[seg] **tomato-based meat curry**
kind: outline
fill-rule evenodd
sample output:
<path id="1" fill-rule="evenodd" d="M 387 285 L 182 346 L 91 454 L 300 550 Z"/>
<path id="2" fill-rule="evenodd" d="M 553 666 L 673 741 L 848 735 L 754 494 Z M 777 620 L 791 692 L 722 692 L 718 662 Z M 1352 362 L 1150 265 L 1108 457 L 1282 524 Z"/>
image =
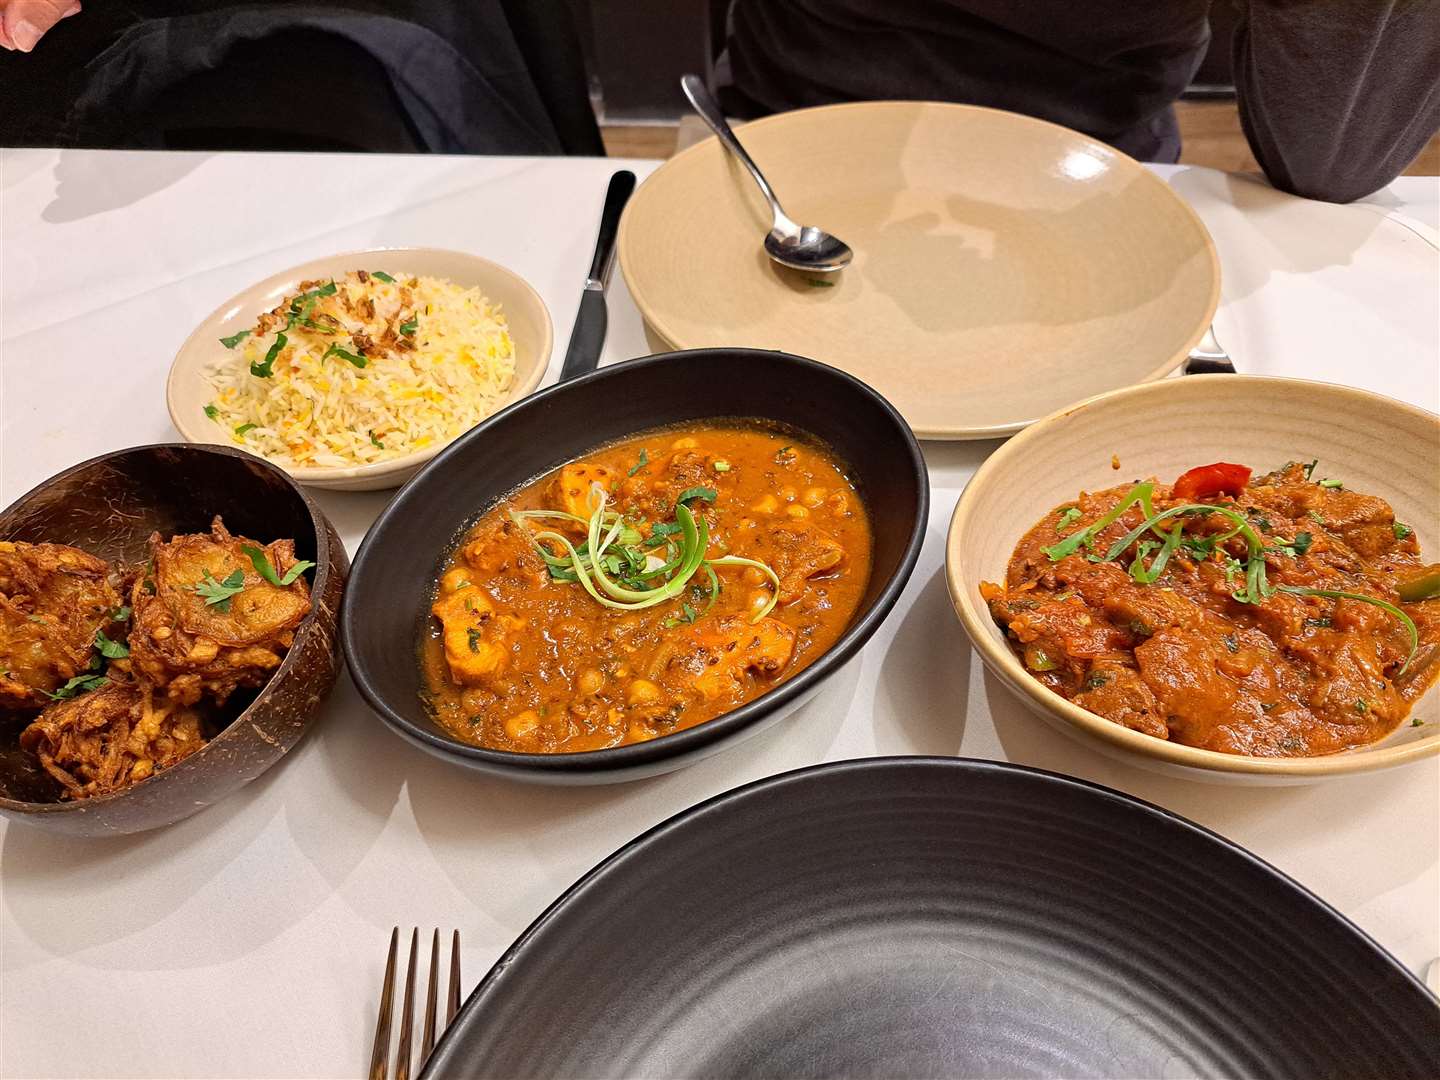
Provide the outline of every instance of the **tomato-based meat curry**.
<path id="1" fill-rule="evenodd" d="M 1293 463 L 1252 481 L 1250 468 L 1222 463 L 1191 469 L 1171 485 L 1152 481 L 1087 493 L 1057 508 L 1022 538 L 1010 561 L 1004 586 L 985 582 L 980 591 L 1031 676 L 1079 706 L 1131 729 L 1187 745 L 1230 753 L 1269 757 L 1323 755 L 1371 743 L 1397 728 L 1440 671 L 1440 565 L 1423 564 L 1414 531 L 1380 498 L 1346 489 L 1342 481 L 1321 476 L 1314 463 Z"/>
<path id="2" fill-rule="evenodd" d="M 480 517 L 448 558 L 439 577 L 429 630 L 421 642 L 422 679 L 438 722 L 461 740 L 490 748 L 531 753 L 580 752 L 648 740 L 710 720 L 758 696 L 805 668 L 836 642 L 856 613 L 870 577 L 872 537 L 865 507 L 843 464 L 829 449 L 800 433 L 753 422 L 727 420 L 652 432 L 598 450 L 523 487 Z"/>

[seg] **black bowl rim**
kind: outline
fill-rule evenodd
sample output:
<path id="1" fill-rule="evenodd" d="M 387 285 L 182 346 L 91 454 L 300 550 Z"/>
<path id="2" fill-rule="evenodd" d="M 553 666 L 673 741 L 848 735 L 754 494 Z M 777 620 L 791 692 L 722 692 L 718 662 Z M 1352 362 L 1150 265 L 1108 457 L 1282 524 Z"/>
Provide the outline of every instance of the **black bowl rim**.
<path id="1" fill-rule="evenodd" d="M 37 484 L 0 511 L 0 517 L 6 516 L 54 484 L 84 469 L 140 451 L 169 451 L 236 458 L 263 467 L 282 479 L 300 498 L 311 518 L 317 555 L 311 609 L 296 629 L 296 640 L 303 633 L 312 632 L 319 609 L 313 599 L 323 593 L 333 569 L 329 548 L 330 525 L 318 506 L 296 481 L 276 465 L 254 454 L 217 444 L 175 442 L 141 444 L 103 453 L 69 467 Z M 30 802 L 0 797 L 0 809 L 28 814 L 94 812 L 95 808 L 121 800 L 169 773 L 167 769 L 117 791 L 84 799 L 55 802 Z M 283 661 L 260 689 L 255 699 L 220 732 L 186 760 L 197 759 L 238 726 L 263 699 L 275 682 L 290 671 L 298 651 L 292 646 Z"/>
<path id="2" fill-rule="evenodd" d="M 1229 838 L 1158 804 L 1089 780 L 1028 765 L 989 759 L 927 755 L 893 755 L 824 762 L 756 779 L 717 794 L 681 810 L 630 839 L 590 868 L 557 896 L 501 954 L 470 993 L 421 1072 L 419 1080 L 426 1080 L 451 1064 L 445 1060 L 451 1038 L 460 1031 L 470 1013 L 478 1010 L 544 927 L 589 888 L 602 886 L 606 878 L 619 871 L 632 859 L 643 858 L 656 842 L 678 829 L 762 791 L 803 782 L 816 775 L 860 773 L 878 769 L 943 768 L 962 774 L 1023 774 L 1127 806 L 1214 843 L 1274 880 L 1277 885 L 1316 906 L 1350 932 L 1421 994 L 1434 997 L 1419 978 L 1354 921 L 1285 872 Z"/>
<path id="3" fill-rule="evenodd" d="M 371 525 L 354 559 L 339 622 L 342 647 L 352 680 L 369 707 L 403 736 L 436 753 L 519 774 L 581 775 L 633 769 L 698 750 L 727 738 L 811 691 L 858 652 L 889 614 L 914 571 L 928 525 L 930 497 L 927 467 L 918 441 L 900 413 L 872 387 L 840 369 L 807 358 L 775 350 L 721 347 L 656 354 L 615 364 L 540 390 L 490 417 L 453 442 L 407 483 Z M 750 702 L 703 723 L 646 742 L 567 754 L 535 754 L 496 750 L 474 746 L 420 727 L 390 707 L 354 655 L 353 643 L 373 539 L 392 518 L 404 513 L 421 481 L 485 438 L 500 424 L 518 422 L 511 418 L 543 409 L 553 396 L 572 393 L 614 377 L 614 372 L 659 367 L 690 357 L 734 356 L 739 354 L 766 358 L 829 378 L 877 405 L 890 420 L 910 457 L 918 500 L 910 537 L 899 563 L 868 613 L 848 626 L 837 642 L 799 674 Z"/>

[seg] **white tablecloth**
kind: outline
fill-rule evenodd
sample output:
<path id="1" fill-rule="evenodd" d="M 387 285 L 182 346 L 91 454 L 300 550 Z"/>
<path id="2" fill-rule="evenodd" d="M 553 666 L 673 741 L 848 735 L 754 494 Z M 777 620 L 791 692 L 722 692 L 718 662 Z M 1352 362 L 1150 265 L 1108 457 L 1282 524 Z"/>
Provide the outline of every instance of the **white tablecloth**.
<path id="1" fill-rule="evenodd" d="M 393 924 L 462 929 L 468 988 L 557 893 L 621 843 L 690 804 L 752 779 L 825 760 L 880 754 L 958 754 L 1022 762 L 1097 780 L 1173 809 L 1241 843 L 1319 893 L 1417 972 L 1439 952 L 1438 763 L 1302 788 L 1252 789 L 1172 781 L 1098 756 L 1031 718 L 980 666 L 951 612 L 941 574 L 944 529 L 960 488 L 995 443 L 926 445 L 935 500 L 926 544 L 910 587 L 871 644 L 798 715 L 748 744 L 661 779 L 595 789 L 530 788 L 473 775 L 416 751 L 381 727 L 343 677 L 314 731 L 285 761 L 237 795 L 181 824 L 146 835 L 93 841 L 63 839 L 19 824 L 0 825 L 1 1071 L 6 1076 L 358 1076 L 364 1069 L 385 944 Z M 79 460 L 120 446 L 175 439 L 163 405 L 163 378 L 174 351 L 197 320 L 245 284 L 309 257 L 375 245 L 437 245 L 481 252 L 526 276 L 549 303 L 557 332 L 552 379 L 569 336 L 608 174 L 622 164 L 645 176 L 654 162 L 12 151 L 0 155 L 3 237 L 0 503 Z M 1436 179 L 1404 179 L 1354 207 L 1319 206 L 1279 195 L 1259 182 L 1174 166 L 1158 170 L 1197 208 L 1215 235 L 1224 267 L 1224 300 L 1216 331 L 1243 371 L 1309 376 L 1362 385 L 1436 410 L 1440 397 L 1435 231 L 1440 194 Z M 616 273 L 606 363 L 646 352 L 639 317 Z M 388 495 L 320 495 L 352 550 Z"/>

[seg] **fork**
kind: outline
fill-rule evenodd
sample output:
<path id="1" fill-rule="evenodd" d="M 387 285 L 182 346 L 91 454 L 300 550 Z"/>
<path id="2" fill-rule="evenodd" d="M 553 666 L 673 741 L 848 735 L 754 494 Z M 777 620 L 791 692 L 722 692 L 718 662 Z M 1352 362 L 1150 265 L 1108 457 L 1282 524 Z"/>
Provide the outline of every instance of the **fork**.
<path id="1" fill-rule="evenodd" d="M 1189 354 L 1182 368 L 1182 374 L 1237 373 L 1230 356 L 1217 341 L 1212 324 L 1197 345 Z"/>
<path id="2" fill-rule="evenodd" d="M 392 929 L 369 1073 L 370 1080 L 386 1080 L 392 1024 L 393 1001 L 399 929 Z M 415 984 L 417 969 L 418 927 L 412 931 L 401 1012 L 399 1042 L 395 1062 L 395 1080 L 409 1080 L 411 1074 Z M 419 1064 L 422 1070 L 434 1048 L 436 1037 L 436 1015 L 439 961 L 439 932 L 436 928 L 432 940 L 426 1007 Z M 445 1023 L 441 1029 L 442 1033 L 454 1019 L 460 1003 L 460 937 L 457 929 L 452 936 Z"/>

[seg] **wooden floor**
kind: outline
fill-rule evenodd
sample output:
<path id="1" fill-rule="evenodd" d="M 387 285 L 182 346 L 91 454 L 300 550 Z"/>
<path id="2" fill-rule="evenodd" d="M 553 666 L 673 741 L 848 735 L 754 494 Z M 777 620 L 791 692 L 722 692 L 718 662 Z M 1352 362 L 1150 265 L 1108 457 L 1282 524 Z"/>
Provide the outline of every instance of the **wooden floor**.
<path id="1" fill-rule="evenodd" d="M 1181 101 L 1176 107 L 1182 134 L 1182 163 L 1206 166 L 1229 172 L 1259 171 L 1241 129 L 1237 109 L 1232 101 L 1204 102 Z M 610 156 L 658 159 L 669 158 L 677 149 L 677 134 L 686 145 L 705 132 L 695 119 L 684 124 L 684 130 L 674 125 L 634 126 L 604 126 L 601 131 Z M 1405 171 L 1407 175 L 1440 175 L 1440 135 L 1432 138 L 1420 155 Z"/>

